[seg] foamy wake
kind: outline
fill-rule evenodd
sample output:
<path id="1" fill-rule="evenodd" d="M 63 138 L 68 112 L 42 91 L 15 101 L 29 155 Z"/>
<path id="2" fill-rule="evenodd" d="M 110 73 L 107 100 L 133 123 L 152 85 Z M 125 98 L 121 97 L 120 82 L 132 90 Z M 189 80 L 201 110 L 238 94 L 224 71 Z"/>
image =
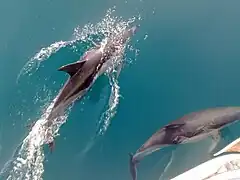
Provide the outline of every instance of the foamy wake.
<path id="1" fill-rule="evenodd" d="M 69 45 L 73 48 L 75 48 L 75 43 L 79 41 L 85 42 L 89 42 L 90 40 L 94 45 L 95 43 L 91 35 L 103 35 L 108 37 L 112 34 L 116 34 L 120 32 L 124 29 L 130 24 L 136 21 L 136 19 L 141 20 L 141 16 L 129 18 L 126 22 L 122 17 L 112 16 L 112 15 L 115 11 L 115 7 L 107 10 L 107 12 L 105 16 L 101 21 L 94 25 L 94 24 L 89 23 L 83 26 L 84 27 L 79 26 L 74 29 L 72 40 L 55 42 L 48 47 L 44 47 L 31 58 L 23 67 L 18 75 L 17 80 L 17 81 L 24 75 L 28 75 L 30 76 L 39 69 L 41 62 L 48 59 L 49 57 L 55 53 L 57 53 L 60 49 L 65 47 Z M 100 38 L 95 40 L 100 41 Z"/>
<path id="2" fill-rule="evenodd" d="M 118 77 L 121 70 L 122 65 L 123 61 L 122 53 L 124 52 L 124 48 L 126 47 L 122 47 L 122 49 L 120 49 L 121 53 L 119 53 L 119 56 L 115 56 L 113 62 L 114 62 L 114 66 L 110 67 L 107 71 L 106 74 L 108 75 L 109 81 L 111 88 L 111 92 L 107 106 L 107 108 L 102 114 L 99 121 L 98 122 L 96 133 L 88 142 L 83 150 L 78 154 L 79 158 L 81 157 L 82 159 L 86 154 L 86 153 L 90 151 L 93 146 L 94 146 L 96 141 L 98 137 L 104 135 L 108 128 L 111 122 L 111 121 L 116 113 L 117 107 L 118 106 L 120 97 L 121 97 L 120 92 L 120 88 L 118 84 Z"/>
<path id="3" fill-rule="evenodd" d="M 117 106 L 118 106 L 120 97 L 121 97 L 120 92 L 120 87 L 118 84 L 118 77 L 121 70 L 122 62 L 123 64 L 122 58 L 123 58 L 120 54 L 120 56 L 113 57 L 115 58 L 115 62 L 113 62 L 117 65 L 114 68 L 107 72 L 108 73 L 109 81 L 111 88 L 111 92 L 108 103 L 107 108 L 102 114 L 99 122 L 97 132 L 97 136 L 102 135 L 106 132 L 111 122 L 111 120 L 114 116 L 116 114 Z M 121 49 L 119 50 L 123 52 L 120 52 L 121 55 L 124 51 L 124 46 L 123 49 Z"/>
<path id="4" fill-rule="evenodd" d="M 120 87 L 119 87 L 117 78 L 114 76 L 110 76 L 109 79 L 111 87 L 111 93 L 109 99 L 108 108 L 102 115 L 100 121 L 101 124 L 102 122 L 102 126 L 100 123 L 99 135 L 103 135 L 107 130 L 111 122 L 111 120 L 114 116 L 116 114 L 117 108 L 118 103 L 119 105 L 120 91 Z"/>
<path id="5" fill-rule="evenodd" d="M 44 158 L 43 145 L 53 141 L 53 138 L 57 136 L 61 125 L 66 122 L 67 115 L 63 115 L 54 120 L 53 125 L 49 128 L 47 128 L 46 123 L 47 123 L 47 119 L 53 107 L 55 100 L 49 105 L 46 111 L 42 116 L 33 126 L 27 137 L 23 141 L 17 153 L 15 158 L 10 165 L 14 166 L 8 173 L 7 180 L 42 180 L 42 175 L 44 171 L 44 164 L 43 166 Z"/>
<path id="6" fill-rule="evenodd" d="M 47 118 L 54 104 L 55 99 L 49 106 L 41 118 L 37 120 L 27 136 L 23 141 L 10 163 L 6 165 L 7 172 L 4 170 L 2 170 L 0 176 L 1 178 L 3 171 L 7 180 L 41 180 L 44 169 L 44 157 L 43 145 L 47 143 L 52 141 L 53 138 L 57 136 L 61 125 L 65 123 L 68 115 L 63 115 L 57 119 L 53 125 L 49 129 L 45 125 L 47 121 Z M 103 20 L 95 25 L 91 24 L 87 24 L 82 28 L 77 27 L 74 31 L 73 35 L 76 39 L 69 41 L 62 41 L 56 42 L 49 46 L 50 47 L 43 48 L 32 58 L 26 64 L 23 68 L 19 74 L 18 79 L 24 75 L 31 75 L 39 69 L 41 62 L 49 58 L 52 54 L 57 53 L 60 49 L 69 45 L 75 48 L 74 44 L 79 40 L 84 41 L 92 40 L 87 38 L 91 35 L 95 35 L 102 34 L 107 37 L 110 35 L 121 32 L 123 30 L 130 24 L 134 22 L 137 19 L 134 17 L 125 21 L 120 17 L 115 17 L 110 15 L 116 10 L 114 9 L 109 9 L 106 15 Z M 116 70 L 114 68 L 107 72 L 110 80 L 111 88 L 111 93 L 109 101 L 107 110 L 103 114 L 100 120 L 99 124 L 101 124 L 99 127 L 99 136 L 105 133 L 111 121 L 111 118 L 115 115 L 120 96 Z M 119 63 L 119 56 L 115 58 Z M 49 133 L 51 134 L 49 137 Z"/>
<path id="7" fill-rule="evenodd" d="M 41 62 L 46 59 L 50 57 L 51 55 L 55 53 L 60 49 L 64 47 L 70 43 L 72 42 L 70 41 L 65 41 L 67 42 L 61 41 L 51 44 L 49 47 L 45 47 L 43 48 L 30 59 L 23 67 L 18 75 L 17 80 L 18 83 L 20 77 L 23 75 L 28 75 L 30 76 L 36 72 L 40 66 Z"/>

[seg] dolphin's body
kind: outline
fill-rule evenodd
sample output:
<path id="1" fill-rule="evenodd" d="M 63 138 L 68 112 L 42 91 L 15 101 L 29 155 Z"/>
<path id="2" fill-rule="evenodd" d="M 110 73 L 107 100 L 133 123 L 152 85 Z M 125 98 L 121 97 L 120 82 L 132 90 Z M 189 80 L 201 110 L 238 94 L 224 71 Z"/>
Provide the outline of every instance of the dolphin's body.
<path id="1" fill-rule="evenodd" d="M 166 146 L 180 144 L 195 142 L 203 139 L 209 136 L 213 136 L 213 139 L 217 138 L 220 134 L 220 130 L 227 125 L 235 122 L 240 119 L 240 107 L 219 107 L 217 108 L 213 108 L 191 113 L 186 115 L 181 118 L 176 120 L 162 128 L 154 134 L 139 148 L 135 154 L 130 154 L 130 170 L 133 180 L 137 180 L 137 170 L 136 166 L 140 161 L 142 159 L 146 156 Z"/>
<path id="2" fill-rule="evenodd" d="M 74 63 L 69 64 L 62 67 L 58 70 L 67 72 L 70 76 L 64 86 L 60 91 L 55 101 L 52 109 L 47 118 L 47 126 L 49 126 L 53 123 L 53 119 L 57 118 L 60 113 L 64 112 L 65 109 L 77 99 L 80 99 L 89 89 L 93 84 L 97 78 L 105 72 L 112 63 L 112 57 L 118 55 L 119 52 L 117 50 L 125 45 L 131 36 L 134 35 L 137 28 L 137 26 L 132 27 L 127 29 L 117 36 L 109 39 L 105 45 L 106 46 L 102 46 L 98 45 L 92 49 L 86 52 L 80 60 Z M 53 145 L 53 142 L 50 143 L 50 149 Z"/>

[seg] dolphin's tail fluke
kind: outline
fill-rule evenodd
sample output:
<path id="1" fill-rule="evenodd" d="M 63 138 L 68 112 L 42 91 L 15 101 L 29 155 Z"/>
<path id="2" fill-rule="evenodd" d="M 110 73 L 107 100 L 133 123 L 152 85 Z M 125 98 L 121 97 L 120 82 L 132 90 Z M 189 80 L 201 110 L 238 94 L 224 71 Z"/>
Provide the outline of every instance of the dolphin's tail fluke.
<path id="1" fill-rule="evenodd" d="M 129 153 L 130 159 L 129 163 L 131 176 L 132 176 L 132 180 L 137 180 L 137 170 L 136 163 L 137 163 L 134 159 L 134 157 L 132 153 Z"/>

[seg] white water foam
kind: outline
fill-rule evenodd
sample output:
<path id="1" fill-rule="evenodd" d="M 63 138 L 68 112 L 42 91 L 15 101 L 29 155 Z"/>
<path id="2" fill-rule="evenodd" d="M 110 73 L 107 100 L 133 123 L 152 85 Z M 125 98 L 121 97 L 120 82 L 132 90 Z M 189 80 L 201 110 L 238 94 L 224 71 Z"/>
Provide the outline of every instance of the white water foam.
<path id="1" fill-rule="evenodd" d="M 101 21 L 94 25 L 94 24 L 89 23 L 83 26 L 84 27 L 79 26 L 74 29 L 72 40 L 55 42 L 49 46 L 43 48 L 32 57 L 23 67 L 20 71 L 17 78 L 17 82 L 23 75 L 28 75 L 30 76 L 39 69 L 41 62 L 48 59 L 49 57 L 55 53 L 57 53 L 60 49 L 65 47 L 68 45 L 72 45 L 73 48 L 75 48 L 74 44 L 78 41 L 86 42 L 88 41 L 92 41 L 94 45 L 95 43 L 90 36 L 91 35 L 104 35 L 108 37 L 109 37 L 110 34 L 116 34 L 120 32 L 124 29 L 130 24 L 136 21 L 136 19 L 141 20 L 141 16 L 131 18 L 126 21 L 121 17 L 116 16 L 112 16 L 112 15 L 115 11 L 115 7 L 107 10 L 105 17 Z"/>
<path id="2" fill-rule="evenodd" d="M 53 107 L 55 100 L 48 106 L 45 112 L 40 119 L 38 119 L 34 125 L 25 139 L 24 139 L 19 148 L 14 155 L 13 159 L 8 162 L 7 163 L 4 169 L 2 169 L 0 173 L 0 178 L 2 175 L 7 176 L 6 180 L 42 180 L 42 176 L 44 171 L 44 161 L 45 157 L 43 149 L 43 145 L 47 143 L 52 141 L 58 134 L 61 125 L 65 123 L 67 118 L 67 114 L 61 116 L 55 121 L 49 129 L 46 125 L 47 121 L 47 118 Z M 118 33 L 125 29 L 128 25 L 134 22 L 136 18 L 134 17 L 126 21 L 124 21 L 122 17 L 115 17 L 110 15 L 116 10 L 114 9 L 109 9 L 106 15 L 101 22 L 97 23 L 96 25 L 88 24 L 81 28 L 77 27 L 74 32 L 74 40 L 68 41 L 62 41 L 56 42 L 49 46 L 50 47 L 43 48 L 32 58 L 26 64 L 20 72 L 18 76 L 17 81 L 23 75 L 27 75 L 31 76 L 37 71 L 40 66 L 41 62 L 48 59 L 51 55 L 58 52 L 62 48 L 70 44 L 74 48 L 73 44 L 79 40 L 88 41 L 89 35 L 97 34 L 103 34 L 104 36 L 108 36 L 112 34 Z M 113 76 L 109 72 L 110 82 L 112 89 L 109 102 L 109 107 L 106 112 L 106 116 L 100 120 L 104 124 L 100 128 L 99 134 L 104 134 L 109 126 L 111 118 L 113 117 L 116 111 L 117 106 L 119 102 L 119 88 L 117 78 Z"/>
<path id="3" fill-rule="evenodd" d="M 45 47 L 43 48 L 30 59 L 23 67 L 20 71 L 20 72 L 17 77 L 17 82 L 18 82 L 21 76 L 24 75 L 29 75 L 29 76 L 33 75 L 33 73 L 37 71 L 40 66 L 41 62 L 46 59 L 50 57 L 51 55 L 55 53 L 60 49 L 64 47 L 70 43 L 68 42 L 60 41 L 52 44 L 48 47 Z"/>
<path id="4" fill-rule="evenodd" d="M 57 137 L 60 126 L 66 121 L 67 115 L 63 115 L 58 117 L 50 128 L 47 128 L 46 123 L 47 123 L 47 119 L 53 107 L 55 100 L 48 106 L 47 109 L 40 119 L 36 121 L 34 125 L 28 135 L 23 141 L 20 148 L 15 156 L 16 156 L 15 160 L 12 163 L 13 167 L 10 171 L 7 180 L 42 180 L 42 175 L 44 171 L 44 165 L 43 167 L 44 158 L 43 145 L 53 141 L 53 137 Z"/>
<path id="5" fill-rule="evenodd" d="M 116 114 L 118 103 L 119 105 L 119 98 L 121 97 L 120 92 L 120 87 L 119 87 L 117 78 L 113 75 L 114 76 L 109 76 L 109 78 L 111 89 L 111 93 L 109 98 L 108 109 L 103 113 L 101 117 L 100 122 L 103 125 L 100 125 L 100 128 L 98 133 L 99 135 L 103 135 L 107 130 L 111 122 L 111 120 L 114 116 Z"/>
<path id="6" fill-rule="evenodd" d="M 121 70 L 123 61 L 122 56 L 125 50 L 125 47 L 122 47 L 117 54 L 119 54 L 119 56 L 115 56 L 113 61 L 114 61 L 115 66 L 109 69 L 108 69 L 107 73 L 109 80 L 109 81 L 111 88 L 111 92 L 108 103 L 108 107 L 102 114 L 100 120 L 98 124 L 99 124 L 97 131 L 97 136 L 102 135 L 104 135 L 108 128 L 111 122 L 111 120 L 114 116 L 116 114 L 117 106 L 118 106 L 120 97 L 121 97 L 120 92 L 120 87 L 118 81 L 118 77 Z"/>

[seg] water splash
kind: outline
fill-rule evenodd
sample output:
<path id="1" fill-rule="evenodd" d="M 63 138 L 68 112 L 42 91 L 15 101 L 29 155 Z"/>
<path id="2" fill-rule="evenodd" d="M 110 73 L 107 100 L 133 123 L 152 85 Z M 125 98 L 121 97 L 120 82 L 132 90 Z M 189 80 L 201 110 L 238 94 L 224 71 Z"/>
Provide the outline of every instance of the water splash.
<path id="1" fill-rule="evenodd" d="M 99 137 L 104 135 L 108 129 L 110 125 L 112 120 L 116 114 L 118 105 L 121 97 L 122 97 L 120 93 L 120 87 L 118 81 L 119 75 L 123 66 L 126 64 L 131 63 L 135 60 L 136 60 L 138 55 L 139 55 L 139 49 L 136 48 L 131 45 L 130 46 L 127 41 L 127 43 L 120 47 L 119 48 L 116 53 L 113 57 L 112 61 L 113 61 L 112 65 L 108 68 L 106 73 L 109 79 L 109 83 L 111 88 L 111 91 L 107 107 L 101 115 L 99 120 L 97 122 L 97 129 L 95 135 L 92 136 L 88 142 L 85 147 L 78 155 L 82 157 L 85 156 L 87 152 L 88 152 L 92 149 Z M 116 26 L 120 29 L 114 31 L 108 34 L 112 35 L 117 35 L 119 33 L 129 25 L 128 23 L 125 23 L 125 26 Z M 124 58 L 124 55 L 126 50 L 130 50 L 129 51 L 134 53 L 134 58 L 127 58 L 129 59 Z M 138 18 L 139 20 L 142 18 Z"/>
<path id="2" fill-rule="evenodd" d="M 59 135 L 58 133 L 61 126 L 66 122 L 68 116 L 68 112 L 58 117 L 50 127 L 46 127 L 47 119 L 53 107 L 56 97 L 52 103 L 48 105 L 41 118 L 37 120 L 27 136 L 22 142 L 16 151 L 12 159 L 5 164 L 4 169 L 1 170 L 0 177 L 5 176 L 7 180 L 42 180 L 42 176 L 44 172 L 44 161 L 45 157 L 43 149 L 43 145 L 53 141 L 54 138 Z M 115 9 L 109 9 L 102 21 L 94 25 L 89 23 L 82 28 L 78 27 L 74 30 L 73 36 L 73 40 L 56 42 L 48 47 L 43 48 L 28 61 L 21 70 L 17 78 L 17 81 L 24 75 L 32 76 L 38 69 L 43 61 L 49 59 L 53 54 L 58 52 L 62 48 L 68 46 L 76 50 L 76 44 L 79 40 L 85 42 L 91 41 L 95 44 L 93 40 L 96 34 L 98 38 L 95 41 L 101 41 L 102 35 L 107 37 L 120 32 L 126 28 L 129 24 L 133 23 L 136 19 L 135 17 L 131 18 L 126 21 L 121 17 L 118 17 L 110 15 L 116 10 Z M 112 90 L 109 101 L 109 107 L 102 117 L 99 123 L 103 122 L 99 127 L 99 134 L 103 134 L 105 133 L 110 123 L 110 119 L 115 115 L 117 106 L 119 101 L 119 89 L 117 77 L 109 75 L 114 72 L 115 66 L 107 72 L 109 76 Z"/>
<path id="3" fill-rule="evenodd" d="M 108 107 L 102 114 L 99 121 L 97 121 L 97 127 L 96 134 L 92 136 L 83 149 L 79 154 L 78 152 L 78 159 L 83 159 L 86 154 L 91 150 L 97 141 L 99 137 L 104 135 L 108 128 L 111 123 L 111 121 L 116 113 L 117 107 L 119 103 L 119 98 L 121 97 L 120 92 L 120 88 L 118 84 L 118 77 L 121 70 L 123 61 L 121 53 L 120 55 L 118 51 L 118 56 L 114 56 L 113 62 L 113 66 L 109 66 L 106 73 L 109 79 L 109 81 L 111 88 L 111 92 L 108 103 Z M 124 50 L 123 49 L 119 49 L 123 54 Z"/>
<path id="4" fill-rule="evenodd" d="M 134 60 L 136 60 L 139 50 L 130 45 L 126 44 L 119 48 L 117 53 L 116 54 L 113 58 L 113 66 L 110 66 L 106 73 L 107 73 L 109 80 L 110 88 L 111 86 L 111 91 L 108 103 L 107 108 L 102 114 L 99 121 L 98 122 L 98 126 L 97 130 L 96 137 L 104 135 L 108 128 L 111 123 L 111 121 L 114 117 L 117 111 L 117 108 L 121 97 L 122 97 L 120 93 L 120 88 L 118 80 L 121 71 L 124 64 L 128 62 L 130 63 Z M 126 50 L 127 49 L 133 51 L 135 56 L 134 59 L 130 59 L 132 58 L 127 59 L 123 56 Z"/>
<path id="5" fill-rule="evenodd" d="M 10 171 L 7 180 L 41 180 L 44 169 L 43 163 L 45 158 L 43 149 L 43 145 L 48 143 L 52 141 L 53 137 L 57 136 L 61 125 L 65 123 L 67 118 L 67 114 L 59 116 L 58 118 L 54 120 L 52 127 L 48 128 L 46 124 L 49 114 L 50 114 L 56 98 L 48 107 L 44 114 L 42 116 L 34 125 L 28 135 L 23 141 L 19 149 L 16 153 L 14 160 L 10 164 L 14 167 Z"/>
<path id="6" fill-rule="evenodd" d="M 120 94 L 120 87 L 118 84 L 118 78 L 120 73 L 122 69 L 123 63 L 124 63 L 126 59 L 123 59 L 123 55 L 127 46 L 125 45 L 121 47 L 113 58 L 112 60 L 113 62 L 111 67 L 110 65 L 106 72 L 106 73 L 109 79 L 109 83 L 111 88 L 111 92 L 107 106 L 107 108 L 102 114 L 99 121 L 97 121 L 97 127 L 96 134 L 93 135 L 88 142 L 85 147 L 78 155 L 81 159 L 91 150 L 99 138 L 99 137 L 104 135 L 106 132 L 111 123 L 111 121 L 114 117 L 117 111 L 117 109 L 121 95 Z"/>
<path id="7" fill-rule="evenodd" d="M 23 67 L 20 71 L 20 72 L 17 77 L 17 79 L 16 81 L 18 82 L 21 76 L 25 75 L 29 75 L 30 76 L 34 74 L 38 69 L 39 68 L 42 61 L 49 58 L 50 56 L 58 51 L 62 48 L 69 44 L 69 42 L 60 41 L 52 44 L 48 47 L 45 47 L 43 48 L 30 59 Z"/>
<path id="8" fill-rule="evenodd" d="M 97 130 L 97 136 L 102 135 L 106 132 L 111 122 L 111 119 L 115 116 L 118 104 L 119 104 L 119 100 L 121 96 L 120 93 L 120 88 L 118 84 L 118 80 L 116 75 L 112 74 L 110 75 L 109 76 L 109 81 L 111 88 L 111 93 L 109 98 L 108 107 L 107 109 L 101 116 L 99 123 L 98 122 L 99 127 Z"/>
<path id="9" fill-rule="evenodd" d="M 39 68 L 42 61 L 49 59 L 49 57 L 56 53 L 62 48 L 66 47 L 67 46 L 71 46 L 70 48 L 76 49 L 76 43 L 80 41 L 83 42 L 92 42 L 94 45 L 98 43 L 95 43 L 101 41 L 104 36 L 109 37 L 112 33 L 116 34 L 120 32 L 128 26 L 136 21 L 136 19 L 141 20 L 140 14 L 138 17 L 134 17 L 130 18 L 126 21 L 121 17 L 111 15 L 115 12 L 115 7 L 114 7 L 107 10 L 106 14 L 102 20 L 103 21 L 101 21 L 94 25 L 94 24 L 89 23 L 83 26 L 84 27 L 79 26 L 74 29 L 74 34 L 73 32 L 72 40 L 55 42 L 48 47 L 43 48 L 32 57 L 23 67 L 20 71 L 17 77 L 17 83 L 21 77 L 21 76 L 26 75 L 30 76 L 34 74 Z M 97 36 L 97 38 L 93 37 Z"/>

